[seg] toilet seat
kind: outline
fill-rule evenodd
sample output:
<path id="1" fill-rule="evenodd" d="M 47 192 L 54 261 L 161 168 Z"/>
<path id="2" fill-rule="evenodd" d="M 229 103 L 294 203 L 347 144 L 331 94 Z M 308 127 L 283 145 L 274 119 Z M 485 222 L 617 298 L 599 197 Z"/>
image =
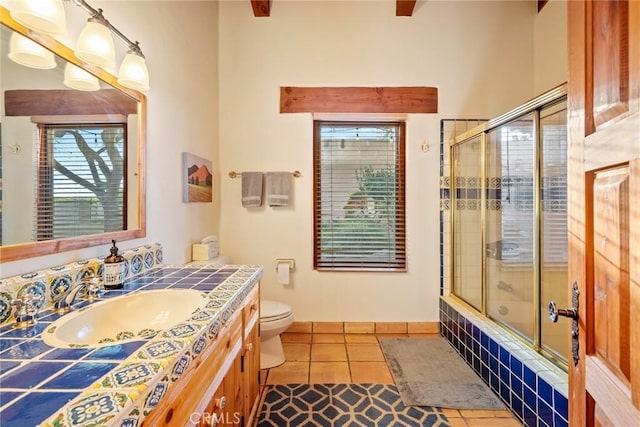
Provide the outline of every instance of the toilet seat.
<path id="1" fill-rule="evenodd" d="M 260 305 L 260 322 L 271 322 L 279 320 L 290 316 L 292 312 L 291 307 L 287 304 L 281 302 L 269 300 L 261 300 Z"/>

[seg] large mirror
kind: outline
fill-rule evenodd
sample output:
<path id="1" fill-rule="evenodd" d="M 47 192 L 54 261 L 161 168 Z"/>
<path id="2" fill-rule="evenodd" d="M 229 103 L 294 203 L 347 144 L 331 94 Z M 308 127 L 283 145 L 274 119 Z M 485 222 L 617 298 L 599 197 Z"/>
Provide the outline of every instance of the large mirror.
<path id="1" fill-rule="evenodd" d="M 0 262 L 6 262 L 109 243 L 113 239 L 121 241 L 145 236 L 145 212 L 144 167 L 146 98 L 142 93 L 120 86 L 112 74 L 77 59 L 71 49 L 51 37 L 27 29 L 13 20 L 5 8 L 0 7 L 0 97 L 2 108 L 0 147 L 1 158 L 0 179 Z M 21 35 L 55 54 L 39 68 L 23 65 L 14 53 Z M 89 84 L 82 81 L 70 82 L 72 71 L 90 74 Z"/>

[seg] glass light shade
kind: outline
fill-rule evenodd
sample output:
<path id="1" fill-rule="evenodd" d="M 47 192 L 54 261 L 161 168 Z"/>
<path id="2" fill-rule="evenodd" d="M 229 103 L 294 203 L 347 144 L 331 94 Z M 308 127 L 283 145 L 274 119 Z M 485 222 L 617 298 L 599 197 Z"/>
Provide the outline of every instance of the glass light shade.
<path id="1" fill-rule="evenodd" d="M 130 51 L 125 57 L 120 67 L 117 81 L 122 85 L 129 88 L 142 91 L 145 91 L 149 89 L 149 75 L 145 60 L 142 56 Z"/>
<path id="2" fill-rule="evenodd" d="M 64 76 L 64 85 L 73 89 L 84 91 L 96 91 L 100 89 L 99 81 L 96 77 L 71 63 L 67 63 L 65 67 Z"/>
<path id="3" fill-rule="evenodd" d="M 90 18 L 84 28 L 79 35 L 75 52 L 77 57 L 89 63 L 106 69 L 115 67 L 115 51 L 113 38 L 110 30 L 105 25 L 98 21 Z"/>
<path id="4" fill-rule="evenodd" d="M 10 51 L 8 55 L 11 60 L 21 65 L 37 69 L 51 69 L 56 67 L 56 62 L 53 53 L 40 45 L 16 32 L 13 32 L 10 38 Z"/>
<path id="5" fill-rule="evenodd" d="M 53 35 L 61 35 L 66 33 L 66 17 L 62 0 L 14 0 L 12 9 L 10 12 L 11 17 L 28 28 Z"/>

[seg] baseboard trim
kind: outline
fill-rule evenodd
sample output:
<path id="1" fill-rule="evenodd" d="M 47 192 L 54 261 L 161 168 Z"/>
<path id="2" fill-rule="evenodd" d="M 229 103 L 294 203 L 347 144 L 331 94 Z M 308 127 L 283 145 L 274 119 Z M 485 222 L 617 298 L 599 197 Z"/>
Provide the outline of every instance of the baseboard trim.
<path id="1" fill-rule="evenodd" d="M 439 334 L 439 322 L 323 322 L 301 321 L 294 321 L 292 325 L 287 329 L 286 333 L 321 333 L 344 334 Z"/>

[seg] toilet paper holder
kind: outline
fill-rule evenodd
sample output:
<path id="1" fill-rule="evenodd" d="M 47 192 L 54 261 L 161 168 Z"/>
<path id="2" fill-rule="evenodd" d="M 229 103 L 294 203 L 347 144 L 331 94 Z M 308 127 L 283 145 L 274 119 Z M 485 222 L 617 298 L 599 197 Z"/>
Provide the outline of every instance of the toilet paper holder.
<path id="1" fill-rule="evenodd" d="M 295 266 L 295 262 L 294 259 L 276 259 L 276 271 L 278 270 L 278 266 L 281 264 L 288 264 L 289 266 L 289 270 L 292 271 L 293 271 Z"/>

